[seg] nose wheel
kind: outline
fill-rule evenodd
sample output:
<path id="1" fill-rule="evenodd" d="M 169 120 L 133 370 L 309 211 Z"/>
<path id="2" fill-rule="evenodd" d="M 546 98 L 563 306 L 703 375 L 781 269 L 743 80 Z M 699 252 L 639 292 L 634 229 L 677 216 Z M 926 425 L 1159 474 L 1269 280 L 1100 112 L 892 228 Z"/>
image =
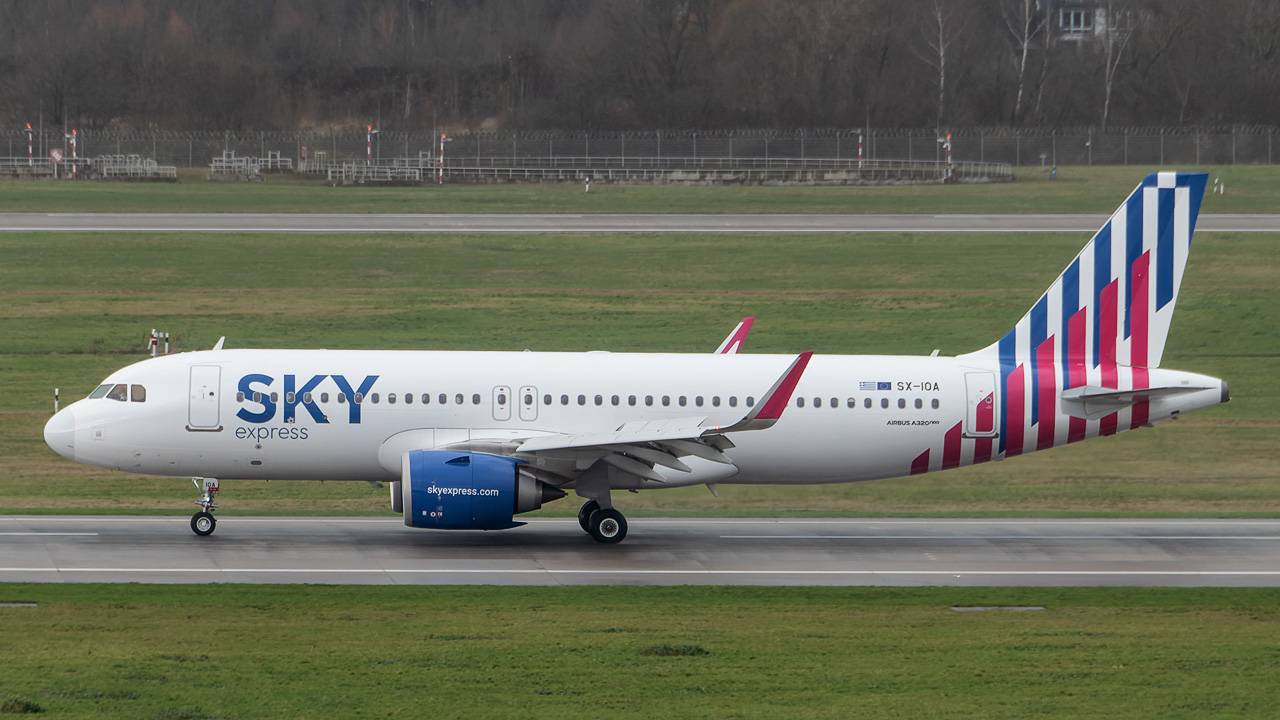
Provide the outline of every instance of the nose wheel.
<path id="1" fill-rule="evenodd" d="M 194 503 L 202 507 L 202 510 L 192 515 L 190 524 L 192 531 L 198 536 L 204 537 L 212 534 L 216 528 L 216 520 L 211 512 L 217 508 L 215 500 L 216 493 L 220 490 L 217 479 L 211 478 L 193 478 L 192 481 L 204 494 Z"/>

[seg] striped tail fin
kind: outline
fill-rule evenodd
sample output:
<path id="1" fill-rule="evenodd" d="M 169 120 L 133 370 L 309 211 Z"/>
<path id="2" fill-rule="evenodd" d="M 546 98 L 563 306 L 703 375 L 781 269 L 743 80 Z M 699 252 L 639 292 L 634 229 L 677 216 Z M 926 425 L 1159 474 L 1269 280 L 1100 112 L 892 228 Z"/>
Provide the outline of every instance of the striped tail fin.
<path id="1" fill-rule="evenodd" d="M 1001 340 L 973 356 L 998 355 L 1000 370 L 1001 450 L 1009 456 L 1054 445 L 1057 396 L 1062 390 L 1089 385 L 1105 388 L 1128 389 L 1148 388 L 1148 368 L 1159 368 L 1207 178 L 1205 174 L 1162 172 L 1147 176 L 1022 319 Z M 1135 405 L 1124 428 L 1117 427 L 1120 418 L 1115 415 L 1102 419 L 1098 428 L 1088 428 L 1088 435 L 1107 435 L 1146 423 L 1145 402 Z M 1085 420 L 1071 417 L 1068 443 L 1086 437 Z"/>

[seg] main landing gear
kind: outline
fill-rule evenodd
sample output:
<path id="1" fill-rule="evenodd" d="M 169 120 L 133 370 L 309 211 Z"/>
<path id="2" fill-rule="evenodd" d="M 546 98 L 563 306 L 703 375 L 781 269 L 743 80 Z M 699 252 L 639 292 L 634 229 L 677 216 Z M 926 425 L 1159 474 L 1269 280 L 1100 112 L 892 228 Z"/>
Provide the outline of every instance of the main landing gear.
<path id="1" fill-rule="evenodd" d="M 578 515 L 578 521 L 583 530 L 598 542 L 609 544 L 621 542 L 627 534 L 627 523 L 625 517 L 614 508 L 601 508 L 596 500 L 589 500 L 581 506 Z"/>
<path id="2" fill-rule="evenodd" d="M 219 489 L 218 480 L 213 478 L 193 478 L 192 481 L 203 494 L 195 503 L 204 509 L 192 515 L 190 526 L 193 532 L 199 536 L 207 536 L 212 534 L 216 528 L 216 520 L 211 512 L 217 508 L 215 496 Z"/>

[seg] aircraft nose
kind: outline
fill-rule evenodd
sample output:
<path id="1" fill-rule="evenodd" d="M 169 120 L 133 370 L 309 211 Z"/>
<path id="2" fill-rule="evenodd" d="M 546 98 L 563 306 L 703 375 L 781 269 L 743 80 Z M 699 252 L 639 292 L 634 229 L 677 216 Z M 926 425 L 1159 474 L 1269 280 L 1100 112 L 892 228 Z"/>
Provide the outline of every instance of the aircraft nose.
<path id="1" fill-rule="evenodd" d="M 67 408 L 56 413 L 47 423 L 44 429 L 44 438 L 47 445 L 57 453 L 71 460 L 75 460 L 75 439 L 76 421 L 71 409 Z"/>

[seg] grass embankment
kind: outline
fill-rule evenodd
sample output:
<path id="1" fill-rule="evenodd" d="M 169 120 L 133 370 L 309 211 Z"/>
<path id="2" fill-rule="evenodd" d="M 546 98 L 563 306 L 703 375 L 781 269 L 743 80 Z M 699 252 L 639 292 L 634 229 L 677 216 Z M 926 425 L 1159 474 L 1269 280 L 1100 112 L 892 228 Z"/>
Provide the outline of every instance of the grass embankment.
<path id="1" fill-rule="evenodd" d="M 1055 182 L 1040 168 L 1019 168 L 1015 183 L 870 187 L 661 186 L 596 184 L 588 194 L 576 183 L 485 185 L 425 185 L 418 187 L 331 186 L 322 180 L 269 175 L 263 182 L 208 182 L 202 169 L 183 171 L 179 184 L 59 183 L 48 181 L 0 181 L 0 212 L 228 212 L 376 213 L 962 213 L 1110 213 L 1145 174 L 1159 170 L 1204 171 L 1225 182 L 1229 192 L 1225 196 L 1206 195 L 1205 213 L 1280 213 L 1280 166 L 1238 166 L 1204 167 L 1061 167 Z"/>
<path id="2" fill-rule="evenodd" d="M 0 630 L 10 651 L 0 654 L 0 701 L 43 710 L 51 717 L 194 718 L 473 717 L 691 717 L 774 718 L 791 712 L 807 718 L 1084 718 L 1275 718 L 1280 712 L 1277 594 L 1274 590 L 1187 589 L 577 588 L 415 588 L 395 587 L 0 585 L 0 601 L 38 602 L 38 608 L 0 608 Z M 956 612 L 951 606 L 1044 606 L 1041 612 Z"/>
<path id="3" fill-rule="evenodd" d="M 710 352 L 743 315 L 759 317 L 746 352 L 895 353 L 964 352 L 989 344 L 1011 326 L 1084 243 L 1085 235 L 680 235 L 396 236 L 78 235 L 0 235 L 0 376 L 0 453 L 7 461 L 0 487 L 0 512 L 190 512 L 193 489 L 182 481 L 136 477 L 75 465 L 45 448 L 40 432 L 51 408 L 52 387 L 62 387 L 65 402 L 79 397 L 114 370 L 137 359 L 152 327 L 176 332 L 180 348 L 209 347 L 223 334 L 231 347 L 282 347 L 664 351 Z M 1231 383 L 1233 402 L 1162 426 L 1002 463 L 877 483 L 809 488 L 721 487 L 719 500 L 702 488 L 624 495 L 620 504 L 628 513 L 814 515 L 1054 514 L 1280 515 L 1274 450 L 1280 437 L 1280 372 L 1273 318 L 1280 316 L 1280 244 L 1273 235 L 1214 233 L 1196 238 L 1163 364 L 1224 377 Z M 384 492 L 359 483 L 227 482 L 223 513 L 389 513 Z M 574 512 L 573 503 L 556 503 L 551 512 Z"/>

